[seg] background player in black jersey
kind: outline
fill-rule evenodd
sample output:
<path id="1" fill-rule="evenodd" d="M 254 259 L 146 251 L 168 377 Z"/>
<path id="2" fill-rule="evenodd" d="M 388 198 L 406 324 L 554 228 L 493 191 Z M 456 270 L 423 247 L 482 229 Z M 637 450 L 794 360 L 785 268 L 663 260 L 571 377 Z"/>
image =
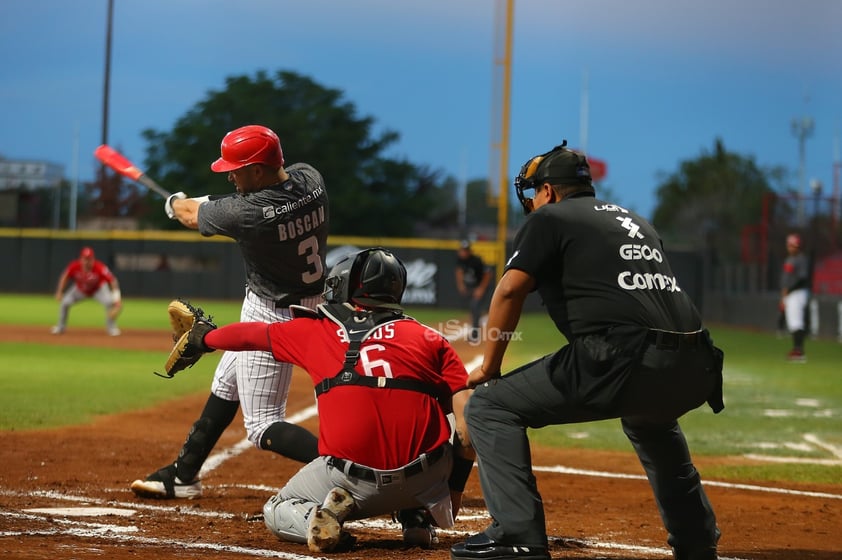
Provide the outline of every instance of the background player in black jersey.
<path id="1" fill-rule="evenodd" d="M 468 336 L 470 341 L 478 341 L 480 334 L 480 325 L 485 295 L 491 280 L 492 273 L 490 268 L 485 264 L 480 256 L 474 253 L 468 240 L 463 240 L 457 252 L 455 275 L 457 289 L 462 297 L 467 301 L 471 316 L 471 329 Z"/>
<path id="2" fill-rule="evenodd" d="M 205 236 L 220 235 L 234 239 L 240 247 L 246 271 L 246 285 L 240 320 L 244 322 L 283 322 L 291 319 L 290 304 L 314 307 L 320 302 L 324 284 L 324 265 L 329 221 L 327 192 L 322 175 L 306 162 L 286 166 L 279 138 L 274 131 L 262 125 L 247 125 L 231 131 L 221 141 L 221 156 L 210 165 L 213 171 L 225 174 L 236 190 L 235 195 L 209 200 L 208 196 L 189 198 L 182 191 L 169 197 L 164 208 L 169 217 Z M 317 437 L 304 428 L 284 421 L 287 397 L 292 375 L 292 364 L 276 361 L 270 352 L 223 353 L 215 372 L 210 394 L 203 411 L 189 431 L 176 460 L 146 477 L 131 484 L 132 491 L 139 496 L 157 498 L 194 498 L 202 495 L 200 470 L 222 433 L 230 424 L 241 405 L 247 436 L 254 446 L 306 463 L 318 456 Z"/>
<path id="3" fill-rule="evenodd" d="M 596 199 L 586 156 L 566 148 L 566 142 L 550 151 L 527 161 L 514 184 L 528 217 L 514 239 L 513 253 L 492 296 L 486 330 L 503 334 L 485 342 L 483 364 L 470 373 L 469 386 L 477 388 L 468 403 L 466 417 L 477 456 L 483 494 L 493 521 L 485 531 L 451 547 L 451 559 L 550 559 L 544 514 L 533 471 L 526 428 L 618 418 L 646 471 L 676 560 L 716 560 L 720 530 L 676 418 L 706 402 L 717 412 L 722 409 L 722 352 L 714 346 L 691 299 L 682 291 L 668 263 L 659 235 L 647 221 L 623 207 Z M 516 330 L 526 296 L 537 289 L 549 315 L 569 343 L 553 353 L 501 376 L 501 365 L 511 333 Z"/>

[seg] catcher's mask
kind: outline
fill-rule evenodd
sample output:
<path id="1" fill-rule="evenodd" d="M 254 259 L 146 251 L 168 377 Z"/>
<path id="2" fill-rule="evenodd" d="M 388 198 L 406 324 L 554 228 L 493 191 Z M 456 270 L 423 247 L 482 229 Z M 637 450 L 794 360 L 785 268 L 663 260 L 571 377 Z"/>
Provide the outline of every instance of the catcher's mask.
<path id="1" fill-rule="evenodd" d="M 535 191 L 546 182 L 555 185 L 575 185 L 592 186 L 592 181 L 589 164 L 584 154 L 567 148 L 566 138 L 562 144 L 543 154 L 533 157 L 523 165 L 514 183 L 517 196 L 523 207 L 526 215 L 532 211 L 532 200 L 535 192 L 529 193 L 524 191 Z"/>
<path id="2" fill-rule="evenodd" d="M 400 304 L 406 285 L 407 274 L 404 265 L 394 254 L 383 248 L 378 247 L 360 251 L 346 256 L 331 268 L 326 279 L 323 295 L 328 303 L 351 303 L 366 307 L 400 309 Z"/>

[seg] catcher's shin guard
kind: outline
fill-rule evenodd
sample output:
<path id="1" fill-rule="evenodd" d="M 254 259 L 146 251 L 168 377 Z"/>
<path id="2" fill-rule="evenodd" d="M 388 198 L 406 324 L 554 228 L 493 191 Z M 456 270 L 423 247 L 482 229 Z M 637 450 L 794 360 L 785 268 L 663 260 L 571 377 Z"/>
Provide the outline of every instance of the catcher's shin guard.
<path id="1" fill-rule="evenodd" d="M 228 401 L 211 394 L 199 419 L 193 424 L 176 461 L 177 476 L 182 480 L 188 481 L 195 479 L 205 461 L 221 435 L 234 419 L 240 403 L 236 401 Z"/>

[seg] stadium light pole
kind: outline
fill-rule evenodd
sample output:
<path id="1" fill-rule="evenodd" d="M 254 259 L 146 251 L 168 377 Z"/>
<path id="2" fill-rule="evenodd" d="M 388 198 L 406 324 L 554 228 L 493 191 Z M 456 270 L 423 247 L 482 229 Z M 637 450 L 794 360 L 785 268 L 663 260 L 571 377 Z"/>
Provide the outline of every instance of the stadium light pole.
<path id="1" fill-rule="evenodd" d="M 799 146 L 799 179 L 798 190 L 799 194 L 798 203 L 798 217 L 799 225 L 804 225 L 805 221 L 805 214 L 803 202 L 803 197 L 806 197 L 806 191 L 807 187 L 806 180 L 806 153 L 805 149 L 806 139 L 812 134 L 814 127 L 814 122 L 812 118 L 804 116 L 800 119 L 796 118 L 792 120 L 791 127 L 793 134 L 797 137 Z"/>
<path id="2" fill-rule="evenodd" d="M 111 55 L 112 47 L 113 9 L 113 0 L 108 0 L 107 7 L 106 39 L 105 50 L 105 60 L 103 86 L 102 115 L 101 130 L 101 144 L 108 144 L 109 112 L 110 84 Z M 105 198 L 104 193 L 107 185 L 106 168 L 105 164 L 100 164 L 98 171 L 98 175 L 99 195 L 101 199 Z"/>

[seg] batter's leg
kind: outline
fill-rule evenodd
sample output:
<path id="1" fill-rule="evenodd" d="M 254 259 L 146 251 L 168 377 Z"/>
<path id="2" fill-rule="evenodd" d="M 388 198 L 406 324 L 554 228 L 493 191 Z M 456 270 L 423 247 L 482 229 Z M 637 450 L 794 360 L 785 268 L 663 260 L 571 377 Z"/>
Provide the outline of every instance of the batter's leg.
<path id="1" fill-rule="evenodd" d="M 211 394 L 200 417 L 192 426 L 175 462 L 160 469 L 143 480 L 135 480 L 130 487 L 137 496 L 156 498 L 191 498 L 201 496 L 201 481 L 197 478 L 202 466 L 223 432 L 229 426 L 236 414 L 239 403 L 235 401 L 228 401 Z"/>
<path id="2" fill-rule="evenodd" d="M 191 481 L 196 479 L 202 466 L 223 432 L 233 421 L 239 406 L 239 402 L 224 400 L 214 395 L 210 394 L 200 418 L 193 425 L 182 448 L 176 461 L 176 474 L 182 481 Z"/>
<path id="3" fill-rule="evenodd" d="M 300 462 L 307 463 L 318 457 L 318 441 L 317 437 L 304 428 L 281 420 L 272 424 L 264 431 L 260 441 L 260 448 L 272 451 L 278 454 Z"/>

